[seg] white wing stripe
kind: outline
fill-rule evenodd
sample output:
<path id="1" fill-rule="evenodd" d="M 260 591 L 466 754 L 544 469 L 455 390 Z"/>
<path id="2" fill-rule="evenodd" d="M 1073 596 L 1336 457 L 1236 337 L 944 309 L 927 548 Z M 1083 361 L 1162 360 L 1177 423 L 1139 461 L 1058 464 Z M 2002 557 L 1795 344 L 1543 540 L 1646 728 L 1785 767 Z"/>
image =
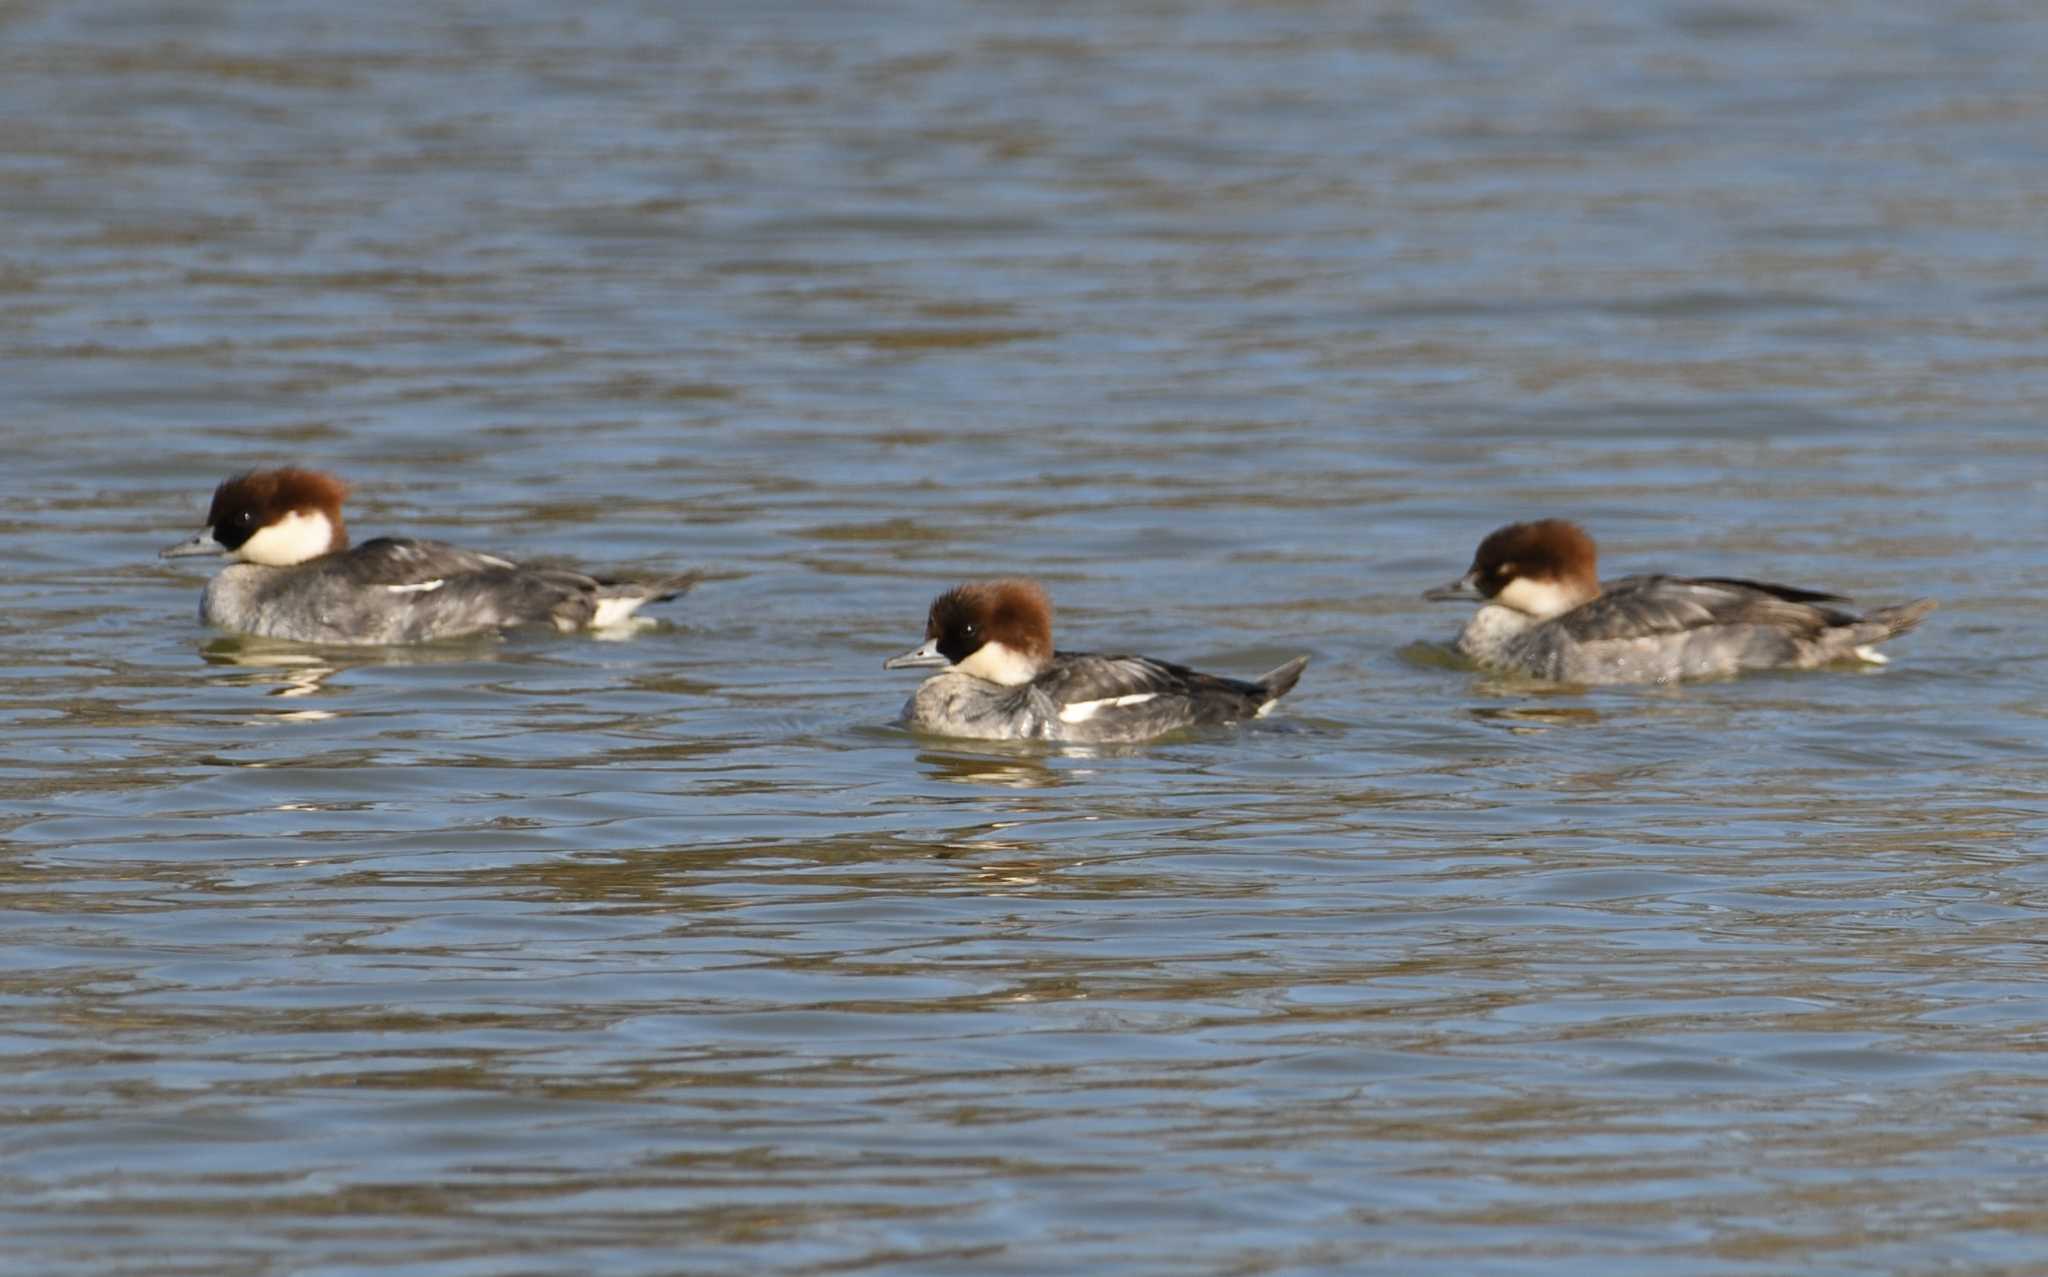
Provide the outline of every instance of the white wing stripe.
<path id="1" fill-rule="evenodd" d="M 1076 724 L 1090 720 L 1103 708 L 1115 708 L 1146 703 L 1156 698 L 1159 693 L 1147 692 L 1070 703 L 1062 707 L 1059 717 L 1062 722 Z"/>

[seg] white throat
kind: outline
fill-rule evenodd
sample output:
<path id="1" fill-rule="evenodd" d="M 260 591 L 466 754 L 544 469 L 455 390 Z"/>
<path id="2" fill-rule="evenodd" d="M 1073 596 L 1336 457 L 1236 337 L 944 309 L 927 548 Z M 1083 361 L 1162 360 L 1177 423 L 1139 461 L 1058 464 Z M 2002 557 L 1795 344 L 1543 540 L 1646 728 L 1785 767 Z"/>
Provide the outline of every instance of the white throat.
<path id="1" fill-rule="evenodd" d="M 1477 610 L 1462 629 L 1456 644 L 1457 650 L 1483 665 L 1498 664 L 1502 653 L 1509 644 L 1540 622 L 1527 614 L 1490 602 Z"/>
<path id="2" fill-rule="evenodd" d="M 1008 687 L 1030 682 L 1038 672 L 1038 667 L 1025 655 L 1000 642 L 991 640 L 985 643 L 971 655 L 955 664 L 956 671 Z"/>
<path id="3" fill-rule="evenodd" d="M 327 553 L 333 537 L 332 524 L 323 511 L 292 511 L 282 520 L 265 526 L 247 539 L 231 556 L 235 560 L 269 566 L 292 566 Z"/>
<path id="4" fill-rule="evenodd" d="M 1525 577 L 1517 577 L 1495 595 L 1491 602 L 1540 619 L 1548 619 L 1572 610 L 1586 600 L 1561 581 L 1540 581 Z"/>

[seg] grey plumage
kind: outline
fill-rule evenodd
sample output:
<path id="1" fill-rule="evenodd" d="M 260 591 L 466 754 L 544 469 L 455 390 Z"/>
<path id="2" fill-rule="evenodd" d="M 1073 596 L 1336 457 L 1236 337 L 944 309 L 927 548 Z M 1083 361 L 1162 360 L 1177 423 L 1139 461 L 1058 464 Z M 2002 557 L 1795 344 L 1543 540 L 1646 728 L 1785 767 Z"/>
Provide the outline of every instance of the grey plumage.
<path id="1" fill-rule="evenodd" d="M 607 620 L 621 620 L 640 604 L 677 597 L 702 578 L 697 572 L 635 580 L 610 580 L 567 569 L 519 567 L 507 560 L 435 541 L 386 537 L 284 568 L 237 562 L 211 579 L 201 599 L 201 619 L 235 631 L 296 641 L 358 645 L 389 645 L 446 639 L 536 624 L 567 632 L 592 625 L 609 602 Z"/>
<path id="2" fill-rule="evenodd" d="M 1607 582 L 1596 597 L 1551 619 L 1541 620 L 1497 606 L 1484 607 L 1459 637 L 1458 649 L 1484 666 L 1531 677 L 1581 683 L 1661 682 L 1769 668 L 1809 668 L 1841 660 L 1873 659 L 1867 648 L 1909 630 L 1936 605 L 1929 599 L 1859 615 L 1827 604 L 1849 602 L 1839 596 L 1735 578 L 1687 578 L 1651 574 Z"/>
<path id="3" fill-rule="evenodd" d="M 1180 727 L 1220 725 L 1256 716 L 1293 688 L 1309 659 L 1298 657 L 1252 681 L 1229 678 L 1146 657 L 1055 652 L 1050 665 L 1032 681 L 1008 687 L 952 670 L 928 678 L 907 701 L 903 717 L 910 726 L 946 735 L 992 739 L 1034 739 L 1082 743 L 1124 743 L 1148 740 Z"/>

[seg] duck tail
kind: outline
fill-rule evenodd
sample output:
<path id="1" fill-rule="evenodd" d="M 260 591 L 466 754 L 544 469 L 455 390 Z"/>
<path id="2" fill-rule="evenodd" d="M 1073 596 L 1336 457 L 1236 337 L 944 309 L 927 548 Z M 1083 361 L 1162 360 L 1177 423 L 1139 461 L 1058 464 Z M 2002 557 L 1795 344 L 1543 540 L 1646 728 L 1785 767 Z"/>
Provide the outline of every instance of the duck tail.
<path id="1" fill-rule="evenodd" d="M 1934 599 L 1922 599 L 1908 604 L 1875 609 L 1864 618 L 1864 624 L 1883 627 L 1879 640 L 1894 637 L 1912 629 L 1927 615 L 1938 607 Z"/>
<path id="2" fill-rule="evenodd" d="M 1937 606 L 1935 600 L 1923 599 L 1907 604 L 1875 609 L 1836 632 L 1846 639 L 1833 649 L 1835 655 L 1855 658 L 1867 663 L 1880 665 L 1888 663 L 1888 658 L 1876 650 L 1877 644 L 1910 630 Z"/>
<path id="3" fill-rule="evenodd" d="M 596 610 L 589 623 L 592 628 L 603 629 L 625 622 L 644 604 L 670 601 L 685 594 L 706 576 L 700 571 L 681 573 L 635 580 L 604 580 L 596 593 Z"/>
<path id="4" fill-rule="evenodd" d="M 1293 689 L 1309 661 L 1309 656 L 1299 656 L 1258 677 L 1254 682 L 1264 691 L 1266 703 L 1270 704 Z"/>

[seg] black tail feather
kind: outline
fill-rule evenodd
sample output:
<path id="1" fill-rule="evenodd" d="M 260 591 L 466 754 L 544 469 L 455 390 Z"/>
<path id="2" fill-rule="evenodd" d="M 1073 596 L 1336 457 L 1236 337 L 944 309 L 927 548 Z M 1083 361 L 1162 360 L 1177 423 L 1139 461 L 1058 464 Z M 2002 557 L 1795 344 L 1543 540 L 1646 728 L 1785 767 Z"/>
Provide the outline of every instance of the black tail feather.
<path id="1" fill-rule="evenodd" d="M 1309 661 L 1309 656 L 1300 656 L 1289 661 L 1254 680 L 1266 693 L 1266 702 L 1276 700 L 1293 689 Z"/>

